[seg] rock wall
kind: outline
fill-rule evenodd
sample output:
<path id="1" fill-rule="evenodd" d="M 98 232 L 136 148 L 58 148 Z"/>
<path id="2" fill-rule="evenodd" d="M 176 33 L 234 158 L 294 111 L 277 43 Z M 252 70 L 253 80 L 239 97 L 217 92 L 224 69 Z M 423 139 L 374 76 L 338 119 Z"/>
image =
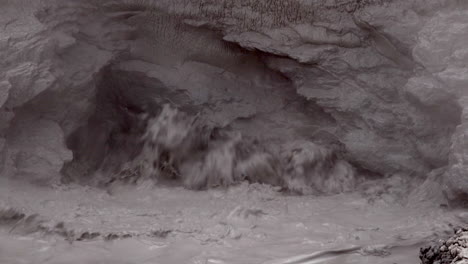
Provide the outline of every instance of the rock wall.
<path id="1" fill-rule="evenodd" d="M 187 114 L 202 116 L 209 127 L 232 129 L 241 132 L 244 137 L 260 139 L 265 145 L 279 145 L 298 140 L 321 145 L 331 150 L 358 169 L 382 175 L 401 173 L 409 177 L 424 178 L 433 170 L 445 168 L 440 180 L 449 199 L 461 202 L 467 195 L 464 144 L 465 120 L 464 116 L 466 83 L 466 39 L 468 28 L 465 2 L 456 0 L 434 1 L 367 0 L 280 1 L 194 0 L 160 1 L 49 1 L 33 4 L 23 1 L 2 1 L 1 17 L 3 23 L 0 55 L 3 62 L 0 85 L 0 101 L 3 173 L 11 175 L 25 170 L 39 158 L 47 160 L 40 165 L 49 174 L 57 174 L 65 162 L 72 175 L 91 174 L 102 165 L 97 156 L 114 156 L 124 151 L 108 145 L 111 138 L 129 135 L 126 127 L 134 121 L 128 121 L 132 113 L 151 112 L 158 113 L 163 104 L 171 104 Z M 109 84 L 104 76 L 109 70 L 118 82 Z M 55 143 L 46 143 L 50 151 L 41 150 L 47 137 L 55 138 Z"/>
<path id="2" fill-rule="evenodd" d="M 468 60 L 467 54 L 468 50 L 464 44 L 468 39 L 465 33 L 468 29 L 468 24 L 467 13 L 466 9 L 448 10 L 441 11 L 429 20 L 418 34 L 419 41 L 413 50 L 413 54 L 418 60 L 428 71 L 427 75 L 431 84 L 437 84 L 432 88 L 427 89 L 432 92 L 433 89 L 444 90 L 445 96 L 450 95 L 455 97 L 462 109 L 461 120 L 452 137 L 449 146 L 449 159 L 448 168 L 443 178 L 444 191 L 449 198 L 456 204 L 466 204 L 467 186 L 466 161 L 467 155 L 465 147 L 467 142 L 465 136 L 467 127 L 466 115 L 468 84 L 467 80 L 466 67 Z M 430 93 L 426 93 L 424 101 L 430 98 L 440 100 L 440 97 L 436 97 Z M 441 102 L 437 105 L 448 105 L 448 102 L 443 103 Z M 444 111 L 444 116 L 447 117 L 448 113 Z"/>

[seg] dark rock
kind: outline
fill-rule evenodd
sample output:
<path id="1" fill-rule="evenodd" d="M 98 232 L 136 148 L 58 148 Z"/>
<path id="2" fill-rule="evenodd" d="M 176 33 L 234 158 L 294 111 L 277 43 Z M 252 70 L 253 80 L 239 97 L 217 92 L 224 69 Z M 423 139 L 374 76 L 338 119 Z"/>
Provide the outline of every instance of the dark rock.
<path id="1" fill-rule="evenodd" d="M 464 264 L 468 259 L 468 228 L 462 228 L 455 231 L 455 235 L 446 240 L 440 240 L 436 242 L 429 246 L 421 248 L 419 257 L 422 264 Z"/>

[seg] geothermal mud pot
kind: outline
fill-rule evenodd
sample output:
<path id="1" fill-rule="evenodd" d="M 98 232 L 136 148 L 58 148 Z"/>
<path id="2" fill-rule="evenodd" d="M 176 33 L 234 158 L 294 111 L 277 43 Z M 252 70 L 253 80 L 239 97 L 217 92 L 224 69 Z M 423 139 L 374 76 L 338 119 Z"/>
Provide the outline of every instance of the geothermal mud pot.
<path id="1" fill-rule="evenodd" d="M 286 264 L 290 263 L 467 263 L 468 181 L 468 3 L 461 0 L 253 0 L 0 0 L 0 264 L 45 263 L 59 264 L 98 263 Z"/>

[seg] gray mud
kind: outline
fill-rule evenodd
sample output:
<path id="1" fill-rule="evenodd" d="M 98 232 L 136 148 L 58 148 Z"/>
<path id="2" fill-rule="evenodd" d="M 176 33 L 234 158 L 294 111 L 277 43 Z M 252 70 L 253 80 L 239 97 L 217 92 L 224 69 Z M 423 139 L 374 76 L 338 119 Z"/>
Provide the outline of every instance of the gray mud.
<path id="1" fill-rule="evenodd" d="M 23 263 L 77 263 L 227 263 L 261 263 L 268 264 L 319 263 L 418 263 L 418 249 L 433 240 L 451 233 L 454 224 L 459 223 L 458 212 L 439 208 L 403 206 L 380 199 L 370 203 L 369 197 L 356 193 L 324 197 L 286 195 L 266 185 L 244 183 L 227 189 L 215 189 L 197 192 L 177 187 L 154 186 L 148 182 L 133 186 L 118 187 L 108 191 L 80 186 L 68 186 L 40 187 L 22 182 L 9 180 L 0 184 L 0 198 L 3 210 L 0 232 L 0 263 L 10 264 Z M 33 221 L 25 221 L 33 215 Z M 8 214 L 6 208 L 12 208 Z"/>

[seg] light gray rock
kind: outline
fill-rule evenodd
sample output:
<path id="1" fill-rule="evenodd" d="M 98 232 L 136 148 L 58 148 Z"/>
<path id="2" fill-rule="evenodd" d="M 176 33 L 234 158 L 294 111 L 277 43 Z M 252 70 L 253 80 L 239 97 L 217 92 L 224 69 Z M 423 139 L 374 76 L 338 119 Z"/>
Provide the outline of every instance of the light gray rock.
<path id="1" fill-rule="evenodd" d="M 0 101 L 5 105 L 1 113 L 15 115 L 15 127 L 27 126 L 33 112 L 39 123 L 58 135 L 56 123 L 66 139 L 78 131 L 96 131 L 105 143 L 113 135 L 125 136 L 122 113 L 142 106 L 126 97 L 134 91 L 151 90 L 159 95 L 149 97 L 156 105 L 170 104 L 190 114 L 199 114 L 212 127 L 229 127 L 249 138 L 259 138 L 271 143 L 273 149 L 288 141 L 313 141 L 334 150 L 353 165 L 383 175 L 396 173 L 424 176 L 434 169 L 448 167 L 444 177 L 448 195 L 453 199 L 466 192 L 464 185 L 464 139 L 465 121 L 460 118 L 464 104 L 456 101 L 467 92 L 466 70 L 468 25 L 466 4 L 453 0 L 401 1 L 370 0 L 366 1 L 341 0 L 329 1 L 220 1 L 182 0 L 131 3 L 119 0 L 91 1 L 61 1 L 53 0 L 41 5 L 28 5 L 24 2 L 7 3 L 0 16 L 6 26 L 0 30 L 0 59 L 6 62 L 0 74 Z M 96 97 L 105 66 L 112 63 L 120 76 L 138 79 L 136 83 L 122 83 L 125 93 L 109 92 L 109 97 L 124 97 L 102 104 Z M 98 120 L 105 129 L 85 129 L 96 112 L 102 111 L 107 115 Z M 65 158 L 52 164 L 55 172 L 59 164 L 69 158 L 62 143 L 54 145 Z M 258 163 L 268 167 L 268 155 L 260 156 Z M 101 149 L 99 153 L 111 153 L 116 150 Z M 1 126 L 7 132 L 10 120 Z"/>
<path id="2" fill-rule="evenodd" d="M 468 194 L 468 180 L 466 172 L 466 164 L 468 155 L 465 150 L 467 145 L 466 137 L 467 125 L 467 111 L 468 101 L 466 95 L 468 91 L 468 76 L 464 67 L 466 64 L 466 46 L 465 44 L 468 40 L 468 20 L 466 16 L 467 11 L 462 9 L 442 12 L 430 19 L 419 33 L 418 38 L 419 40 L 413 51 L 414 57 L 429 70 L 434 73 L 432 78 L 437 78 L 445 92 L 449 93 L 458 98 L 459 105 L 463 108 L 461 118 L 450 143 L 449 160 L 448 168 L 444 178 L 444 191 L 450 200 L 456 204 L 466 204 L 466 198 Z M 433 91 L 433 87 L 423 85 L 427 90 L 426 94 L 434 98 Z M 440 102 L 437 107 L 449 104 Z M 409 89 L 415 91 L 414 87 Z M 442 95 L 439 91 L 439 96 Z"/>
<path id="3" fill-rule="evenodd" d="M 426 23 L 417 36 L 418 41 L 416 45 L 413 49 L 413 55 L 415 59 L 425 67 L 428 71 L 437 73 L 445 70 L 449 67 L 455 67 L 460 63 L 466 63 L 466 46 L 462 43 L 465 43 L 467 39 L 466 33 L 468 24 L 467 11 L 462 9 L 458 10 L 443 11 L 437 14 Z"/>
<path id="4" fill-rule="evenodd" d="M 55 122 L 30 118 L 32 119 L 23 120 L 19 123 L 14 123 L 7 136 L 7 158 L 6 165 L 10 167 L 7 169 L 13 176 L 20 177 L 27 177 L 34 180 L 45 181 L 58 180 L 64 162 L 71 160 L 73 156 L 71 151 L 64 146 L 64 138 L 62 130 Z"/>
<path id="5" fill-rule="evenodd" d="M 1 155 L 6 164 L 1 176 L 26 175 L 32 179 L 43 180 L 59 179 L 59 173 L 64 162 L 72 159 L 72 153 L 65 145 L 65 136 L 63 130 L 69 133 L 83 120 L 93 96 L 92 77 L 111 57 L 111 52 L 100 49 L 104 46 L 86 44 L 86 40 L 78 43 L 72 35 L 78 32 L 80 26 L 76 19 L 91 14 L 86 3 L 67 4 L 60 6 L 51 2 L 45 3 L 22 1 L 2 1 L 0 11 L 0 18 L 2 25 L 0 31 L 2 48 L 0 52 L 1 65 L 0 82 L 0 135 L 3 143 L 0 149 Z M 118 43 L 112 41 L 112 51 L 117 50 Z M 86 27 L 87 30 L 96 30 L 96 27 Z M 112 37 L 104 33 L 108 37 Z"/>
<path id="6" fill-rule="evenodd" d="M 10 92 L 5 106 L 11 108 L 17 107 L 22 105 L 35 97 L 52 86 L 57 79 L 49 72 L 50 66 L 45 63 L 39 65 L 33 62 L 25 62 L 10 70 L 6 73 L 6 77 L 12 88 Z"/>
<path id="7" fill-rule="evenodd" d="M 454 98 L 453 94 L 446 90 L 445 85 L 440 81 L 433 77 L 429 76 L 415 76 L 408 80 L 408 81 L 404 88 L 407 94 L 422 104 L 428 106 L 436 107 L 439 105 L 448 103 L 453 102 Z"/>
<path id="8" fill-rule="evenodd" d="M 458 126 L 452 140 L 449 158 L 449 166 L 445 176 L 445 184 L 444 189 L 449 199 L 456 204 L 466 205 L 468 193 L 468 174 L 466 173 L 468 169 L 468 128 L 468 97 L 463 97 L 462 101 L 466 106 L 463 110 L 462 124 Z"/>

